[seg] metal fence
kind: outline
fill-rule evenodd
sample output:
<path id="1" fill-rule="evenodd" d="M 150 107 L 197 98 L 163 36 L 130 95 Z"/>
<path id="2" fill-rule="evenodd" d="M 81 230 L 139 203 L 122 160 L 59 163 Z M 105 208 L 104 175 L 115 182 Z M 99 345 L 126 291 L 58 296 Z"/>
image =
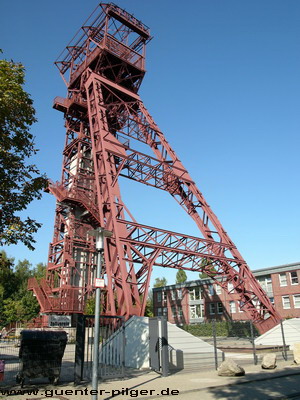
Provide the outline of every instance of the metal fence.
<path id="1" fill-rule="evenodd" d="M 215 369 L 217 369 L 220 363 L 220 359 L 218 356 L 218 350 L 221 350 L 224 354 L 223 359 L 229 358 L 232 359 L 240 364 L 258 364 L 262 359 L 264 354 L 268 352 L 275 352 L 278 360 L 287 360 L 292 357 L 292 355 L 288 345 L 286 345 L 283 325 L 281 322 L 281 330 L 280 330 L 282 345 L 277 345 L 273 344 L 267 345 L 257 345 L 255 342 L 259 335 L 259 334 L 252 322 L 253 321 L 221 321 L 211 320 L 210 322 L 206 322 L 196 325 L 190 325 L 185 327 L 184 329 L 194 335 L 199 337 L 206 342 L 214 346 L 215 362 Z"/>
<path id="2" fill-rule="evenodd" d="M 0 339 L 0 360 L 3 360 L 5 364 L 4 369 L 3 379 L 0 383 L 0 386 L 11 386 L 17 383 L 17 376 L 22 368 L 19 356 L 20 348 L 20 338 L 14 338 L 10 339 Z M 60 382 L 72 382 L 74 379 L 74 371 L 75 349 L 75 344 L 71 339 L 67 344 L 64 353 L 62 361 L 60 378 Z M 41 377 L 36 380 L 37 383 L 49 383 L 48 377 Z"/>
<path id="3" fill-rule="evenodd" d="M 86 316 L 80 315 L 78 318 L 76 338 L 70 337 L 66 345 L 61 365 L 60 382 L 89 381 L 91 376 L 93 358 L 94 336 L 94 316 Z M 124 377 L 125 373 L 125 322 L 123 317 L 116 317 L 106 316 L 100 317 L 99 368 L 99 377 L 102 379 Z M 18 377 L 23 370 L 22 361 L 20 357 L 20 350 L 21 340 L 17 335 L 11 338 L 0 339 L 0 386 L 12 386 L 19 382 Z M 47 375 L 43 377 L 34 378 L 33 382 L 37 384 L 45 384 L 52 380 Z M 41 365 L 45 362 L 47 355 L 41 354 L 39 358 Z M 1 369 L 4 363 L 4 373 L 1 373 Z"/>
<path id="4" fill-rule="evenodd" d="M 223 359 L 232 359 L 240 364 L 258 364 L 266 352 L 275 352 L 278 360 L 292 360 L 292 354 L 285 342 L 285 334 L 283 325 L 277 330 L 281 336 L 277 341 L 280 345 L 256 345 L 256 340 L 259 335 L 251 321 L 231 321 L 223 322 L 214 321 L 183 327 L 186 331 L 200 338 L 212 346 L 210 352 L 201 351 L 198 343 L 191 349 L 183 350 L 172 347 L 168 342 L 168 337 L 164 339 L 168 353 L 167 357 L 169 361 L 167 368 L 171 373 L 180 370 L 187 372 L 192 369 L 213 368 L 217 369 Z M 74 382 L 89 381 L 91 376 L 93 357 L 94 335 L 94 316 L 80 316 L 78 319 L 76 341 L 72 338 L 68 341 L 63 355 L 60 382 Z M 101 317 L 100 337 L 99 346 L 100 353 L 99 362 L 99 375 L 102 379 L 124 377 L 128 372 L 125 366 L 125 320 L 121 317 Z M 20 346 L 20 339 L 14 338 L 0 340 L 0 386 L 13 386 L 16 382 L 16 378 L 21 368 L 19 356 Z M 158 356 L 158 367 L 159 365 L 159 352 L 157 348 L 157 342 L 161 348 L 161 334 L 156 332 L 149 335 L 153 342 L 150 353 L 151 368 L 158 371 L 160 367 L 155 368 L 155 361 Z M 2 359 L 5 363 L 4 381 L 1 381 L 1 371 Z M 38 384 L 48 383 L 48 378 L 44 377 L 34 381 Z"/>
<path id="5" fill-rule="evenodd" d="M 100 316 L 100 324 L 99 359 L 98 376 L 103 379 L 120 377 L 124 377 L 125 369 L 125 321 L 123 317 L 111 316 Z M 95 317 L 80 315 L 78 319 L 76 336 L 75 377 L 75 382 L 87 381 L 91 380 L 92 376 L 93 351 L 94 345 L 94 325 Z"/>

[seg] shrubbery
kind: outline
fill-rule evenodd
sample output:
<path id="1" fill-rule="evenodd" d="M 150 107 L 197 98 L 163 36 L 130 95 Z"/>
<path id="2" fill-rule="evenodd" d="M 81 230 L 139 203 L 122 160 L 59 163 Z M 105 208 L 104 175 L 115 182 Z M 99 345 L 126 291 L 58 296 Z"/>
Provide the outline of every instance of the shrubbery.
<path id="1" fill-rule="evenodd" d="M 251 327 L 249 321 L 216 321 L 215 324 L 216 336 L 225 337 L 251 337 Z M 203 323 L 190 325 L 184 325 L 183 329 L 188 332 L 195 336 L 206 337 L 204 336 L 213 337 L 213 322 L 207 322 Z M 255 327 L 253 325 L 253 331 L 255 336 L 258 336 L 258 333 Z"/>

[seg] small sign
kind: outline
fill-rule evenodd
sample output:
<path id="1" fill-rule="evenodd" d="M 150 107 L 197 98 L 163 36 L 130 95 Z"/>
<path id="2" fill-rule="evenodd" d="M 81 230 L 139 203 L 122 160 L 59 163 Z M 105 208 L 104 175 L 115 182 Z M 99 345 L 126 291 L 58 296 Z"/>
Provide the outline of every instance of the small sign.
<path id="1" fill-rule="evenodd" d="M 104 288 L 105 286 L 105 284 L 104 279 L 100 278 L 95 278 L 95 281 L 94 286 L 97 288 Z"/>
<path id="2" fill-rule="evenodd" d="M 48 322 L 48 326 L 51 327 L 71 327 L 71 316 L 61 315 L 49 315 Z"/>

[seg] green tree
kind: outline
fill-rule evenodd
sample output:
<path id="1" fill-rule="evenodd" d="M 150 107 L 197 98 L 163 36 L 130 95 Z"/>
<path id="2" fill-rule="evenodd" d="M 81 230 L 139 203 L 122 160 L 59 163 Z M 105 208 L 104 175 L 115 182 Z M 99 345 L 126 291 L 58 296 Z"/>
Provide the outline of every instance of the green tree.
<path id="1" fill-rule="evenodd" d="M 15 244 L 21 241 L 30 249 L 34 249 L 32 243 L 36 243 L 33 236 L 42 224 L 28 217 L 21 218 L 19 213 L 25 210 L 32 200 L 41 198 L 42 191 L 47 185 L 46 176 L 41 174 L 35 165 L 27 162 L 37 151 L 34 144 L 34 138 L 29 129 L 32 124 L 36 122 L 35 113 L 30 96 L 23 88 L 25 75 L 24 65 L 12 61 L 0 60 L 0 175 L 0 245 L 7 244 Z"/>
<path id="2" fill-rule="evenodd" d="M 186 282 L 187 278 L 186 272 L 183 270 L 178 270 L 177 274 L 176 275 L 176 283 L 182 283 Z"/>
<path id="3" fill-rule="evenodd" d="M 8 258 L 5 252 L 1 250 L 0 255 L 0 325 L 4 325 L 4 319 L 3 315 L 4 307 L 4 301 L 13 295 L 16 289 L 17 281 L 15 278 L 13 271 L 13 265 L 14 259 Z"/>
<path id="4" fill-rule="evenodd" d="M 157 278 L 155 279 L 154 288 L 163 287 L 167 285 L 167 279 L 164 277 L 160 278 Z"/>
<path id="5" fill-rule="evenodd" d="M 205 272 L 203 272 L 199 273 L 199 275 L 200 279 L 211 278 L 209 277 L 216 276 L 217 274 L 217 272 L 213 264 L 211 264 L 211 261 L 205 258 L 201 260 L 201 268 L 205 268 L 208 272 L 209 270 L 209 274 L 208 274 Z"/>
<path id="6" fill-rule="evenodd" d="M 46 277 L 46 264 L 42 263 L 38 263 L 34 269 L 33 272 L 34 277 L 36 278 L 39 283 L 41 279 Z"/>
<path id="7" fill-rule="evenodd" d="M 24 311 L 22 305 L 21 300 L 13 299 L 14 298 L 9 298 L 5 300 L 4 301 L 4 308 L 3 313 L 4 325 L 17 321 L 21 321 L 22 319 L 23 313 Z"/>
<path id="8" fill-rule="evenodd" d="M 148 297 L 146 303 L 145 311 L 144 315 L 147 317 L 152 317 L 154 316 L 153 307 L 153 295 L 151 290 L 149 290 Z"/>
<path id="9" fill-rule="evenodd" d="M 84 313 L 86 315 L 94 315 L 95 313 L 95 296 L 91 296 L 93 297 L 88 298 L 88 300 L 86 301 Z"/>
<path id="10" fill-rule="evenodd" d="M 30 291 L 26 290 L 26 291 L 22 296 L 21 301 L 22 313 L 20 316 L 20 321 L 22 321 L 26 322 L 31 320 L 37 316 L 40 310 L 40 306 L 37 300 L 32 291 Z"/>
<path id="11" fill-rule="evenodd" d="M 41 263 L 36 266 L 33 270 L 31 265 L 28 260 L 19 261 L 14 267 L 14 259 L 7 257 L 6 253 L 3 250 L 0 254 L 0 326 L 4 326 L 9 323 L 17 321 L 24 322 L 28 321 L 37 316 L 40 308 L 37 300 L 32 293 L 27 290 L 27 280 L 32 276 L 37 276 L 37 279 L 45 270 L 45 266 Z"/>
<path id="12" fill-rule="evenodd" d="M 27 282 L 29 277 L 33 276 L 32 265 L 27 259 L 22 260 L 24 261 L 18 261 L 14 269 L 15 278 L 17 279 L 18 283 L 18 287 L 27 290 Z"/>

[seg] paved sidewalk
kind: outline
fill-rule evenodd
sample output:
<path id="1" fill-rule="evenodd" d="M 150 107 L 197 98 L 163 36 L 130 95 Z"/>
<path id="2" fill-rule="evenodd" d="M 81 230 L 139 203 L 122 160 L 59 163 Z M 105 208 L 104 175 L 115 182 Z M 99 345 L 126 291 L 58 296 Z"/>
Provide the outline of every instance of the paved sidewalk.
<path id="1" fill-rule="evenodd" d="M 159 394 L 159 399 L 196 399 L 201 398 L 201 400 L 229 398 L 231 400 L 235 398 L 240 399 L 266 399 L 263 392 L 260 393 L 264 396 L 259 397 L 259 388 L 263 382 L 268 382 L 269 389 L 265 387 L 265 393 L 272 391 L 272 395 L 281 397 L 282 393 L 280 385 L 276 384 L 281 378 L 288 377 L 290 382 L 294 376 L 295 386 L 300 398 L 300 367 L 290 362 L 283 362 L 279 364 L 276 370 L 262 370 L 260 365 L 255 366 L 251 365 L 245 366 L 246 374 L 244 377 L 220 377 L 215 370 L 199 370 L 198 372 L 186 373 L 181 372 L 164 378 L 158 377 L 156 373 L 151 372 L 146 375 L 122 381 L 104 383 L 99 385 L 100 389 L 104 389 L 111 392 L 111 396 L 99 396 L 101 400 L 114 398 L 120 400 L 133 398 L 130 393 L 112 397 L 112 395 L 123 389 L 139 390 L 137 399 L 152 399 Z M 257 389 L 255 394 L 252 387 L 252 394 L 245 390 L 245 386 L 249 387 L 249 383 L 254 383 Z M 148 390 L 148 394 L 143 395 L 140 390 Z M 150 390 L 156 390 L 150 396 Z M 234 387 L 234 390 L 230 390 L 229 387 Z M 289 390 L 292 385 L 288 385 Z M 135 396 L 135 391 L 131 393 Z M 116 392 L 112 393 L 113 389 Z M 173 396 L 171 392 L 173 389 Z"/>
<path id="2" fill-rule="evenodd" d="M 217 372 L 213 370 L 202 370 L 186 373 L 180 372 L 164 378 L 153 372 L 147 372 L 141 375 L 126 379 L 99 383 L 98 391 L 103 391 L 98 396 L 98 400 L 128 400 L 133 398 L 152 400 L 159 395 L 159 399 L 190 400 L 196 399 L 207 400 L 214 399 L 247 400 L 286 399 L 293 395 L 293 399 L 300 398 L 300 367 L 289 361 L 278 363 L 277 370 L 262 370 L 260 365 L 245 365 L 246 375 L 243 377 L 230 378 L 217 376 Z M 9 396 L 0 396 L 0 398 L 17 400 L 51 398 L 55 400 L 59 399 L 80 400 L 91 399 L 91 386 L 83 384 L 78 386 L 70 385 L 49 386 L 38 387 L 39 391 L 35 394 L 29 394 L 26 390 L 34 390 L 34 385 L 25 385 L 23 394 L 16 394 Z M 299 392 L 299 398 L 295 394 Z"/>

